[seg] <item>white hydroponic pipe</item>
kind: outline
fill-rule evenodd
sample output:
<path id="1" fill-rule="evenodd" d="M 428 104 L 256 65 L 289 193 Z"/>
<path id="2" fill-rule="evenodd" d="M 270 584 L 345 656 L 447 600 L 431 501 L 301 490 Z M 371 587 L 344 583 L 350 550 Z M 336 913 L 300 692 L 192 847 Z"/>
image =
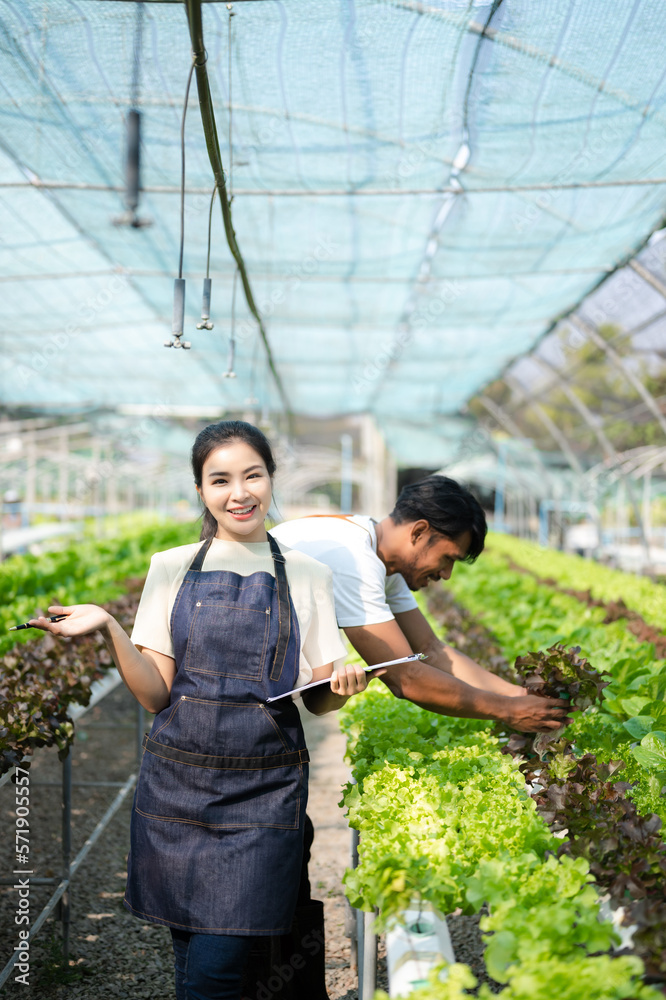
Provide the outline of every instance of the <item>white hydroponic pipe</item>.
<path id="1" fill-rule="evenodd" d="M 400 924 L 386 933 L 386 948 L 390 997 L 408 996 L 417 987 L 426 984 L 429 972 L 435 965 L 444 961 L 450 964 L 456 962 L 445 917 L 433 908 L 429 902 L 415 900 L 411 908 L 400 914 Z"/>

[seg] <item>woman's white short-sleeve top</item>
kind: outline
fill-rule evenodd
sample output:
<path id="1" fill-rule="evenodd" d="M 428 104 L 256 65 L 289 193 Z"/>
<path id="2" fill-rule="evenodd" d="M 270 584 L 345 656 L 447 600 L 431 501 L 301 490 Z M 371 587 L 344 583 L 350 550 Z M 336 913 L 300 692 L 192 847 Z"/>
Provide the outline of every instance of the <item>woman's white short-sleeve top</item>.
<path id="1" fill-rule="evenodd" d="M 345 657 L 346 653 L 336 622 L 331 569 L 307 555 L 281 544 L 291 596 L 298 620 L 301 639 L 300 667 L 297 686 L 309 683 L 315 668 Z M 131 638 L 133 643 L 173 657 L 174 653 L 170 624 L 171 612 L 180 586 L 201 542 L 156 553 L 153 557 L 140 601 Z M 214 538 L 204 560 L 203 571 L 231 571 L 243 576 L 262 571 L 274 574 L 274 565 L 268 542 L 246 543 Z"/>

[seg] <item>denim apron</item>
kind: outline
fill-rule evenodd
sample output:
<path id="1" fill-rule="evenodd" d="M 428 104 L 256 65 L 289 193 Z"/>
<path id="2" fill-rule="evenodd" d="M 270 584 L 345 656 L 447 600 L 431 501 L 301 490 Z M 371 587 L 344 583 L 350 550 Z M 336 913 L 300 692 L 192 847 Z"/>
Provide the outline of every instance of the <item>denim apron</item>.
<path id="1" fill-rule="evenodd" d="M 212 540 L 201 545 L 180 587 L 170 619 L 177 670 L 170 694 L 170 704 L 157 714 L 149 736 L 144 736 L 144 749 L 131 820 L 131 838 L 125 906 L 142 919 L 194 932 L 248 936 L 265 936 L 290 932 L 300 878 L 309 758 L 298 711 L 290 697 L 266 706 L 266 698 L 292 690 L 299 673 L 300 639 L 298 622 L 289 592 L 285 563 L 276 540 L 268 536 L 276 576 L 260 571 L 245 577 L 230 571 L 203 572 L 202 565 Z"/>

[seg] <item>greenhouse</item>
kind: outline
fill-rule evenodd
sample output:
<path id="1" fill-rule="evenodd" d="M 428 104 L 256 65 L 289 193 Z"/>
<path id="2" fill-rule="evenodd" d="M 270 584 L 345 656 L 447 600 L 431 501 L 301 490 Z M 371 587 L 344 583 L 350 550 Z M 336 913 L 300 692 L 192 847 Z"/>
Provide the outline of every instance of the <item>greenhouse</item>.
<path id="1" fill-rule="evenodd" d="M 8 998 L 111 1000 L 465 1000 L 659 1000 L 666 992 L 666 20 L 659 0 L 2 0 L 0 15 L 0 585 L 4 593 L 0 656 L 0 803 L 3 824 L 0 987 Z"/>

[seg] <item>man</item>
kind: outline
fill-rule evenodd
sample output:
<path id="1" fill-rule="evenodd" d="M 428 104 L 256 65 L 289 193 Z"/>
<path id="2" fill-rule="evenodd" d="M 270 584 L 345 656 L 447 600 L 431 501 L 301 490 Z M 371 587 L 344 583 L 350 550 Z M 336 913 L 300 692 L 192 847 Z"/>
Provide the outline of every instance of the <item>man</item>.
<path id="1" fill-rule="evenodd" d="M 285 522 L 270 532 L 288 547 L 298 549 L 331 566 L 338 623 L 367 665 L 423 652 L 428 659 L 390 667 L 381 679 L 396 696 L 405 698 L 435 713 L 461 717 L 498 720 L 517 730 L 529 732 L 556 730 L 566 721 L 567 701 L 526 695 L 525 689 L 499 678 L 437 638 L 411 592 L 425 587 L 430 580 L 449 580 L 456 561 L 474 562 L 483 550 L 487 528 L 484 512 L 471 492 L 445 476 L 431 476 L 403 489 L 392 512 L 378 523 L 368 516 L 313 516 Z"/>
<path id="2" fill-rule="evenodd" d="M 474 562 L 483 550 L 487 528 L 484 512 L 472 494 L 453 480 L 434 475 L 403 489 L 391 513 L 378 523 L 368 516 L 312 516 L 285 522 L 270 531 L 286 547 L 301 550 L 332 568 L 337 621 L 358 653 L 370 665 L 420 652 L 427 654 L 427 660 L 392 666 L 380 678 L 397 697 L 405 698 L 435 713 L 461 717 L 500 720 L 516 730 L 535 732 L 559 728 L 567 719 L 568 701 L 526 695 L 525 689 L 503 680 L 437 638 L 411 592 L 425 587 L 432 580 L 448 580 L 457 561 Z M 283 955 L 304 955 L 303 933 L 317 933 L 323 943 L 323 904 L 311 900 L 307 866 L 314 832 L 306 816 L 305 850 L 297 916 L 291 938 L 283 942 Z M 307 958 L 291 983 L 291 1000 L 327 1000 L 323 948 L 314 958 Z"/>

